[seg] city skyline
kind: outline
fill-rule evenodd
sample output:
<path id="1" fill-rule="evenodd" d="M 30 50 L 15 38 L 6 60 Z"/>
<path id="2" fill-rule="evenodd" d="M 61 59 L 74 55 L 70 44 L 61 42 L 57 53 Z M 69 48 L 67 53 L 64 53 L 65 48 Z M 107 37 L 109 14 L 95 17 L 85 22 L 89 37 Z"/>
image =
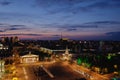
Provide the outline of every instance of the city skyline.
<path id="1" fill-rule="evenodd" d="M 116 40 L 120 41 L 119 34 L 120 36 L 120 15 L 119 17 L 120 11 L 120 1 L 118 0 L 19 0 L 0 0 L 0 37 L 5 36 L 18 36 L 23 39 L 59 39 L 61 36 L 72 39 L 89 40 Z"/>

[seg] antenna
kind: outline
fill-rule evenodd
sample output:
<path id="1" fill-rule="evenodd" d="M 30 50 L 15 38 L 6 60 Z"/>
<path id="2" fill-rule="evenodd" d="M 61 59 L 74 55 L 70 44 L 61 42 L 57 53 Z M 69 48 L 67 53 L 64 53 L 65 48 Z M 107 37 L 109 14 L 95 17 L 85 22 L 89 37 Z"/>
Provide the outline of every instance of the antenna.
<path id="1" fill-rule="evenodd" d="M 63 38 L 62 33 L 61 31 L 61 40 Z"/>

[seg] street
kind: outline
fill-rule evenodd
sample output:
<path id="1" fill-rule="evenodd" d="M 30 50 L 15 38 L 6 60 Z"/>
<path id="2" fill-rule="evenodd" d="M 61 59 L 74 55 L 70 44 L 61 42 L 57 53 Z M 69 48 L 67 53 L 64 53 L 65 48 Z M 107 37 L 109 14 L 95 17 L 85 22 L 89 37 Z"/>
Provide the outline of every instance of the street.
<path id="1" fill-rule="evenodd" d="M 41 64 L 37 65 L 29 65 L 31 64 L 27 65 L 23 65 L 19 66 L 21 67 L 21 71 L 20 68 L 18 73 L 23 72 L 21 75 L 23 76 L 18 78 L 20 78 L 20 80 L 76 80 L 84 77 L 78 73 L 77 73 L 68 66 L 68 65 L 61 62 L 54 62 L 56 63 L 47 64 L 43 64 L 43 65 L 54 77 L 53 78 L 48 75 L 49 74 L 45 72 L 43 68 L 42 70 Z"/>

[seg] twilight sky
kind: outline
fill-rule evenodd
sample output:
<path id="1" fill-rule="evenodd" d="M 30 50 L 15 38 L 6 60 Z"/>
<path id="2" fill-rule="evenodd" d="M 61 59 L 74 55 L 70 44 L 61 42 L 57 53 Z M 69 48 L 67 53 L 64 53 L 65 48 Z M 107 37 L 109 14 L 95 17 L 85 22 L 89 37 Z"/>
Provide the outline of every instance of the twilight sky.
<path id="1" fill-rule="evenodd" d="M 116 40 L 120 41 L 120 0 L 0 0 L 0 37 L 5 36 L 19 36 L 20 38 L 27 39 L 59 39 L 62 32 L 62 36 L 65 37 L 72 39 L 89 40 Z"/>

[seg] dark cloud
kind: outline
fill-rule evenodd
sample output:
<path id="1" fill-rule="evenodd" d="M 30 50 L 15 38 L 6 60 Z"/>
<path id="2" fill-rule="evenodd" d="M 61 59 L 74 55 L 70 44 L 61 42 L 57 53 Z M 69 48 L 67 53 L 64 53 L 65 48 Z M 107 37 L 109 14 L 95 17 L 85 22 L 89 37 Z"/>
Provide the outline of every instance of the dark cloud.
<path id="1" fill-rule="evenodd" d="M 83 40 L 103 40 L 112 41 L 110 40 L 115 41 L 120 41 L 120 36 L 119 38 L 120 34 L 120 31 L 116 32 L 109 32 L 104 35 L 100 35 L 94 36 L 95 35 L 85 36 L 79 36 L 81 35 L 73 36 L 67 36 L 72 39 Z"/>
<path id="2" fill-rule="evenodd" d="M 90 8 L 88 9 L 93 8 L 105 8 L 110 6 L 111 5 L 107 2 L 97 2 L 95 3 L 94 3 L 86 7 L 86 8 Z"/>
<path id="3" fill-rule="evenodd" d="M 10 27 L 25 27 L 25 25 L 10 25 Z"/>
<path id="4" fill-rule="evenodd" d="M 35 0 L 35 4 L 38 6 L 43 7 L 49 7 L 58 5 L 59 7 L 60 5 L 67 6 L 71 6 L 76 4 L 79 3 L 90 1 L 91 0 Z"/>
<path id="5" fill-rule="evenodd" d="M 102 24 L 120 24 L 120 22 L 118 21 L 97 21 L 93 22 L 89 22 L 84 24 L 99 24 L 97 25 Z"/>
<path id="6" fill-rule="evenodd" d="M 2 30 L 0 30 L 0 32 L 5 32 Z"/>
<path id="7" fill-rule="evenodd" d="M 24 25 L 11 25 L 9 26 L 10 28 L 5 29 L 7 30 L 24 30 L 29 29 Z"/>
<path id="8" fill-rule="evenodd" d="M 61 36 L 62 35 L 51 35 L 48 39 L 54 40 L 58 40 Z"/>
<path id="9" fill-rule="evenodd" d="M 24 30 L 28 28 L 18 28 L 14 27 L 12 28 L 7 28 L 6 31 L 15 30 Z"/>
<path id="10" fill-rule="evenodd" d="M 60 37 L 60 35 L 51 35 L 55 37 Z"/>
<path id="11" fill-rule="evenodd" d="M 97 25 L 93 25 L 89 24 L 91 25 L 87 24 L 72 24 L 68 23 L 70 24 L 62 24 L 64 25 L 60 24 L 39 24 L 39 25 L 44 27 L 42 28 L 47 28 L 51 27 L 56 28 L 65 28 L 63 29 L 67 28 L 70 29 L 68 28 L 75 30 L 75 28 L 97 28 Z"/>
<path id="12" fill-rule="evenodd" d="M 28 35 L 28 36 L 44 36 L 42 34 L 24 34 L 24 35 Z M 22 34 L 23 35 L 23 34 Z"/>
<path id="13" fill-rule="evenodd" d="M 29 28 L 25 25 L 16 25 L 6 24 L 0 23 L 1 24 L 0 27 L 0 32 L 3 32 L 15 30 L 29 30 L 31 28 Z"/>
<path id="14" fill-rule="evenodd" d="M 77 31 L 77 29 L 75 28 L 70 28 L 72 29 L 67 29 L 68 33 L 70 31 Z"/>
<path id="15" fill-rule="evenodd" d="M 0 23 L 0 26 L 5 24 Z"/>
<path id="16" fill-rule="evenodd" d="M 48 14 L 53 15 L 51 14 L 62 13 L 60 12 L 65 13 L 69 13 L 76 14 L 81 12 L 82 10 L 82 12 L 91 11 L 94 9 L 101 9 L 116 8 L 120 8 L 120 1 L 118 0 L 35 0 L 35 5 L 45 9 L 48 11 Z M 84 4 L 86 5 L 83 5 Z"/>
<path id="17" fill-rule="evenodd" d="M 69 32 L 74 32 L 82 29 L 79 28 L 97 28 L 97 25 L 86 25 L 82 24 L 78 25 L 74 24 L 76 25 L 61 25 L 63 26 L 59 27 L 59 30 L 61 30 Z"/>
<path id="18" fill-rule="evenodd" d="M 43 8 L 48 11 L 48 14 L 52 15 L 50 14 L 62 13 L 60 12 L 65 13 L 66 13 L 66 12 L 75 14 L 76 13 L 80 11 L 80 10 L 84 10 L 83 11 L 87 9 L 83 7 L 79 4 L 86 3 L 87 3 L 91 1 L 92 0 L 35 0 L 35 5 L 41 8 Z"/>
<path id="19" fill-rule="evenodd" d="M 49 24 L 39 24 L 39 26 L 44 26 L 41 28 L 51 28 L 49 27 L 54 28 L 55 28 L 59 30 L 66 31 L 76 31 L 81 30 L 87 28 L 85 29 L 98 28 L 102 28 L 115 27 L 119 27 L 120 26 L 120 22 L 118 21 L 97 21 L 93 22 L 90 22 L 78 24 L 69 24 L 71 23 L 67 24 L 61 24 L 57 23 Z"/>
<path id="20" fill-rule="evenodd" d="M 26 36 L 42 36 L 42 34 L 0 34 L 0 36 L 21 36 L 19 35 Z"/>
<path id="21" fill-rule="evenodd" d="M 73 25 L 68 25 L 68 27 L 75 28 L 97 28 L 99 26 L 95 25 L 91 25 L 81 24 L 75 25 L 77 24 Z"/>
<path id="22" fill-rule="evenodd" d="M 119 38 L 120 34 L 120 31 L 116 32 L 110 32 L 106 33 L 107 37 L 107 39 L 112 40 L 119 40 L 120 42 L 120 36 Z"/>
<path id="23" fill-rule="evenodd" d="M 105 33 L 109 36 L 115 36 L 115 37 L 120 35 L 120 32 L 108 32 L 110 33 Z"/>
<path id="24" fill-rule="evenodd" d="M 80 30 L 83 28 L 83 29 L 86 28 L 97 28 L 99 26 L 95 25 L 89 24 L 91 25 L 87 24 L 62 24 L 64 25 L 56 24 L 44 24 L 46 25 L 42 24 L 42 26 L 45 26 L 42 28 L 47 28 L 52 27 L 50 28 L 55 28 L 59 31 L 73 32 Z"/>
<path id="25" fill-rule="evenodd" d="M 62 25 L 60 26 L 66 27 L 64 26 L 68 27 L 66 26 L 71 27 L 76 27 L 87 28 L 91 27 L 89 28 L 96 28 L 101 24 L 106 24 L 110 25 L 108 24 L 115 25 L 120 25 L 120 21 L 93 21 L 95 22 L 90 22 L 79 24 L 75 24 L 71 25 L 73 24 L 68 24 Z M 58 26 L 60 25 L 54 24 L 49 24 L 46 26 L 53 25 Z"/>
<path id="26" fill-rule="evenodd" d="M 64 12 L 70 12 L 74 14 L 76 14 L 82 12 L 90 12 L 94 10 L 101 9 L 107 9 L 116 8 L 120 8 L 120 0 L 99 0 L 101 1 L 97 0 L 90 0 L 92 1 L 87 2 L 89 1 L 85 1 L 85 4 L 88 4 L 84 6 L 81 6 L 81 4 L 78 4 L 77 8 L 76 6 L 72 6 L 71 8 L 67 8 Z M 77 4 L 77 3 L 76 2 L 76 4 Z M 58 10 L 59 10 L 59 9 L 58 8 Z"/>
<path id="27" fill-rule="evenodd" d="M 102 9 L 115 8 L 120 8 L 120 1 L 114 0 L 103 0 L 95 2 L 92 4 L 88 4 L 90 5 L 83 7 L 86 9 Z"/>
<path id="28" fill-rule="evenodd" d="M 11 4 L 11 2 L 9 1 L 0 1 L 0 5 L 5 6 Z"/>
<path id="29" fill-rule="evenodd" d="M 116 2 L 120 2 L 120 0 L 112 0 L 110 1 Z"/>

